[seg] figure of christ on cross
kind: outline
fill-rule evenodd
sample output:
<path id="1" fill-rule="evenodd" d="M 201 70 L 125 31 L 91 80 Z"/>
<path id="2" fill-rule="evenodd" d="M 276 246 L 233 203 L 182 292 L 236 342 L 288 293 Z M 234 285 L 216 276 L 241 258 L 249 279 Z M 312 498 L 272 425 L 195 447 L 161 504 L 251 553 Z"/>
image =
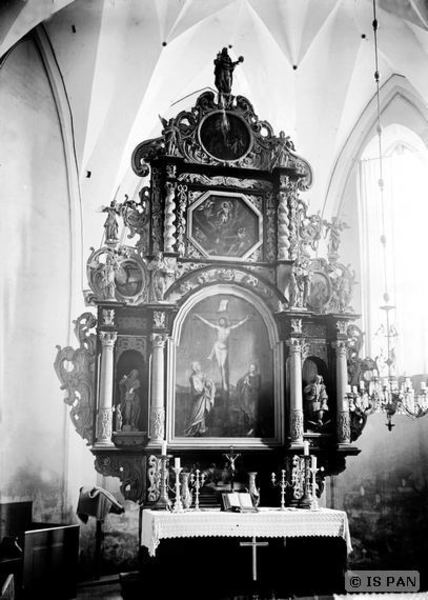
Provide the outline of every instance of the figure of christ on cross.
<path id="1" fill-rule="evenodd" d="M 248 315 L 243 319 L 234 325 L 230 325 L 225 317 L 221 317 L 218 321 L 218 324 L 213 323 L 197 314 L 195 316 L 207 325 L 217 331 L 217 338 L 214 344 L 208 359 L 212 360 L 215 358 L 219 367 L 221 380 L 221 386 L 223 391 L 227 392 L 229 388 L 228 350 L 228 342 L 231 331 L 239 327 L 249 320 L 250 316 Z"/>

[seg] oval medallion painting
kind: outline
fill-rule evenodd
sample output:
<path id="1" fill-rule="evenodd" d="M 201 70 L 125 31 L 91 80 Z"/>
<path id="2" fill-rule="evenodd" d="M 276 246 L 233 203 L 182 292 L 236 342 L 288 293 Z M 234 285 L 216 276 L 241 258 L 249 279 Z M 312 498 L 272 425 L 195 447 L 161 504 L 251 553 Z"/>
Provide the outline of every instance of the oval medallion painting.
<path id="1" fill-rule="evenodd" d="M 246 123 L 238 116 L 228 112 L 222 111 L 218 111 L 207 116 L 201 123 L 199 133 L 200 142 L 206 152 L 214 158 L 223 161 L 236 161 L 244 157 L 249 151 L 251 144 L 251 135 Z"/>

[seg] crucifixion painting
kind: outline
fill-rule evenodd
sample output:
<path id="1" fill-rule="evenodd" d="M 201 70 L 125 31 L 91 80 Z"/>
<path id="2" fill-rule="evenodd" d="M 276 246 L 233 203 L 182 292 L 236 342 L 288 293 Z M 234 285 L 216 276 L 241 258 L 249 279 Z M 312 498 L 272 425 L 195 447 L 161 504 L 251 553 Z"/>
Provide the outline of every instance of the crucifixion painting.
<path id="1" fill-rule="evenodd" d="M 203 299 L 189 311 L 184 321 L 176 355 L 175 417 L 175 435 L 183 437 L 270 437 L 274 429 L 273 358 L 265 322 L 256 308 L 246 299 L 225 294 L 218 294 Z"/>

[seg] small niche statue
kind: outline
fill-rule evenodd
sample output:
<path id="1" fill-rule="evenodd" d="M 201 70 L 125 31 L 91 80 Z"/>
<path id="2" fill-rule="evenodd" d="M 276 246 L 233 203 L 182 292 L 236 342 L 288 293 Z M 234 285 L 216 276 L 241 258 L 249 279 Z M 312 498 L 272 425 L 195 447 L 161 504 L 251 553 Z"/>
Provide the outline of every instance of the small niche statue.
<path id="1" fill-rule="evenodd" d="M 305 412 L 308 425 L 312 428 L 319 430 L 325 425 L 324 418 L 324 413 L 328 411 L 328 397 L 322 375 L 317 374 L 311 383 L 304 387 L 304 392 Z"/>
<path id="2" fill-rule="evenodd" d="M 119 412 L 121 419 L 121 431 L 139 431 L 139 425 L 138 425 L 141 409 L 139 388 L 140 390 L 140 383 L 138 369 L 132 369 L 129 374 L 123 376 L 119 383 L 120 395 L 120 401 Z"/>

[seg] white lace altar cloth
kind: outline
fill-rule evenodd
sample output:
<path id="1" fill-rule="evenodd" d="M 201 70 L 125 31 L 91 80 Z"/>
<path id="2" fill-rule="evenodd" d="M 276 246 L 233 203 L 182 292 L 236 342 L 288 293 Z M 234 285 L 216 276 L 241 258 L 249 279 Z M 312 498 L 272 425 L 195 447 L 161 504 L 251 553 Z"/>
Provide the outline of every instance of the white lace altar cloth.
<path id="1" fill-rule="evenodd" d="M 256 513 L 236 513 L 212 510 L 193 511 L 177 513 L 144 509 L 142 513 L 142 524 L 141 545 L 147 547 L 150 556 L 154 556 L 161 539 L 201 537 L 264 537 L 268 538 L 283 537 L 312 537 L 316 536 L 331 537 L 341 537 L 345 540 L 348 552 L 352 551 L 347 515 L 344 511 L 325 509 L 310 510 L 289 508 L 282 510 L 277 509 L 262 508 Z"/>

